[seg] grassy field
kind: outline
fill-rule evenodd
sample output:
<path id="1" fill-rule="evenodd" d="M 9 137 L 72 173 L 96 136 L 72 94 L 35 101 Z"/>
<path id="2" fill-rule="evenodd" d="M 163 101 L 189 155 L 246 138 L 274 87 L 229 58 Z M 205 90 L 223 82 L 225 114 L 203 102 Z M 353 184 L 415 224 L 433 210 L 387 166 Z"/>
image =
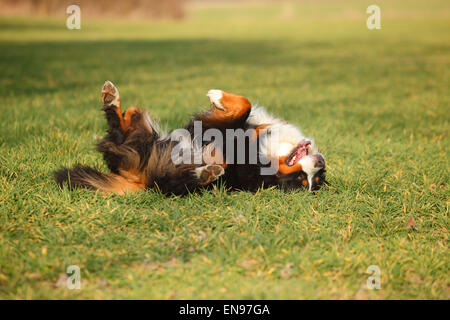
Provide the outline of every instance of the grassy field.
<path id="1" fill-rule="evenodd" d="M 43 20 L 19 18 L 0 18 L 0 276 L 0 299 L 67 299 L 140 298 L 163 299 L 205 298 L 286 299 L 357 299 L 450 298 L 449 257 L 449 200 L 450 6 L 448 1 L 376 1 L 381 8 L 382 30 L 368 31 L 365 9 L 372 1 L 313 1 L 297 5 L 288 15 L 277 5 L 193 7 L 185 21 L 138 22 L 82 20 L 82 30 L 67 31 L 64 19 Z M 313 194 L 302 191 L 288 193 L 265 189 L 254 194 L 246 192 L 226 192 L 223 188 L 185 197 L 164 197 L 153 191 L 125 196 L 104 196 L 81 190 L 71 192 L 59 189 L 50 176 L 54 169 L 81 163 L 105 169 L 100 154 L 94 151 L 95 141 L 105 132 L 106 124 L 100 109 L 100 88 L 107 78 L 118 84 L 124 106 L 138 105 L 147 109 L 171 129 L 183 125 L 190 114 L 207 106 L 206 90 L 217 88 L 248 96 L 252 102 L 264 105 L 271 111 L 300 126 L 307 135 L 314 137 L 327 160 L 330 187 Z M 69 290 L 61 285 L 67 266 L 76 264 L 81 270 L 81 290 Z M 367 267 L 377 264 L 381 271 L 381 290 L 366 290 Z"/>

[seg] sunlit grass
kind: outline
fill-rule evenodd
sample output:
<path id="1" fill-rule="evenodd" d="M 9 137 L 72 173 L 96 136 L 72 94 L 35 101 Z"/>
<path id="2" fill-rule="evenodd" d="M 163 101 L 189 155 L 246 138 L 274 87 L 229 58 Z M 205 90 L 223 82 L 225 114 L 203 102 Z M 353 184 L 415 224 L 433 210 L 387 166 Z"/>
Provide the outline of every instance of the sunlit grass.
<path id="1" fill-rule="evenodd" d="M 294 19 L 282 19 L 280 7 L 270 6 L 235 8 L 196 8 L 184 22 L 85 21 L 80 31 L 66 31 L 63 20 L 42 21 L 11 18 L 0 20 L 0 235 L 0 298 L 366 298 L 449 298 L 448 208 L 449 102 L 449 8 L 445 1 L 429 1 L 425 8 L 411 6 L 401 1 L 382 1 L 382 30 L 369 32 L 365 25 L 365 3 L 348 2 L 340 8 L 335 2 L 310 3 L 307 11 L 295 6 Z M 184 125 L 191 113 L 207 106 L 206 91 L 214 87 L 241 94 L 301 127 L 307 135 L 314 137 L 327 160 L 330 187 L 315 194 L 300 191 L 287 193 L 276 190 L 263 190 L 255 194 L 218 189 L 182 198 L 166 198 L 153 191 L 127 196 L 103 196 L 82 190 L 74 191 L 60 190 L 52 180 L 51 172 L 59 167 L 81 163 L 106 169 L 93 145 L 107 128 L 100 109 L 100 87 L 107 78 L 118 85 L 124 105 L 141 105 L 170 128 Z M 81 267 L 82 289 L 76 292 L 55 285 L 70 264 Z M 366 270 L 371 264 L 381 267 L 382 290 L 365 290 Z M 413 217 L 418 232 L 406 226 Z"/>

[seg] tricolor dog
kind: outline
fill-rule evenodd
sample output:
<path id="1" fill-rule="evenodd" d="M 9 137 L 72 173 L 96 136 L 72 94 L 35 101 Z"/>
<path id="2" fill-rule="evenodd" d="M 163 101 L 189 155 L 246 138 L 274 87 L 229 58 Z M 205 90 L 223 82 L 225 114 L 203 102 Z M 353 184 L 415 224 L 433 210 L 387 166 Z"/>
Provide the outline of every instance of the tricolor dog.
<path id="1" fill-rule="evenodd" d="M 194 115 L 186 127 L 167 133 L 162 131 L 157 123 L 144 111 L 137 108 L 130 108 L 123 113 L 118 89 L 108 80 L 102 88 L 103 109 L 108 125 L 107 135 L 98 143 L 98 151 L 102 153 L 110 173 L 104 173 L 90 167 L 78 165 L 71 169 L 64 168 L 55 172 L 55 179 L 61 186 L 67 183 L 69 188 L 80 187 L 107 193 L 124 194 L 141 190 L 154 189 L 166 194 L 182 195 L 206 187 L 219 179 L 230 189 L 255 191 L 259 188 L 275 186 L 286 190 L 300 188 L 317 191 L 325 182 L 325 160 L 312 139 L 307 138 L 297 127 L 268 113 L 263 107 L 253 106 L 247 98 L 220 90 L 210 90 L 207 95 L 211 103 L 210 110 Z"/>

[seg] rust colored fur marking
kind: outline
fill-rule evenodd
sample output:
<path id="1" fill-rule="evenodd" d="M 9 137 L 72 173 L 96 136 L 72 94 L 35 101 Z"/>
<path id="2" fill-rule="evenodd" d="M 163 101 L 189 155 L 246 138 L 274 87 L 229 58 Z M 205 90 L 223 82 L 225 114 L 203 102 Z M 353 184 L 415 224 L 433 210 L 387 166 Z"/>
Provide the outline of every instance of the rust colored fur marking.
<path id="1" fill-rule="evenodd" d="M 264 124 L 259 126 L 255 129 L 256 131 L 256 133 L 259 138 L 260 132 L 261 131 L 268 127 L 270 125 L 268 124 Z"/>
<path id="2" fill-rule="evenodd" d="M 289 166 L 286 164 L 287 156 L 282 156 L 280 157 L 279 158 L 279 167 L 278 171 L 282 173 L 283 174 L 290 174 L 294 172 L 297 172 L 302 170 L 302 168 L 301 164 L 297 163 L 292 166 Z"/>
<path id="3" fill-rule="evenodd" d="M 259 137 L 260 135 L 262 130 L 263 130 L 269 126 L 269 124 L 265 124 L 258 126 L 255 130 L 255 134 L 252 135 L 252 141 L 256 141 Z"/>
<path id="4" fill-rule="evenodd" d="M 199 120 L 215 124 L 224 125 L 224 124 L 238 120 L 243 117 L 250 112 L 251 104 L 247 98 L 220 90 L 210 90 L 208 93 L 208 98 L 209 96 L 212 105 L 212 109 L 207 113 L 200 115 L 198 119 Z"/>
<path id="5" fill-rule="evenodd" d="M 137 191 L 146 189 L 145 188 L 145 184 L 139 183 L 141 182 L 131 181 L 129 180 L 123 176 L 114 174 L 112 174 L 108 175 L 112 178 L 108 187 L 103 189 L 106 193 L 116 193 L 120 195 L 124 195 L 124 194 L 137 192 Z M 120 173 L 123 174 L 123 172 Z"/>
<path id="6" fill-rule="evenodd" d="M 55 179 L 61 187 L 66 185 L 70 188 L 85 188 L 106 194 L 113 193 L 123 195 L 147 189 L 155 189 L 164 194 L 184 195 L 203 188 L 215 181 L 220 177 L 227 187 L 236 190 L 256 191 L 263 187 L 275 186 L 287 190 L 306 188 L 312 191 L 318 190 L 325 182 L 325 160 L 310 139 L 306 138 L 296 127 L 267 113 L 262 107 L 252 107 L 247 98 L 219 90 L 210 90 L 207 94 L 211 103 L 211 110 L 195 115 L 184 129 L 191 136 L 186 139 L 188 150 L 197 150 L 192 143 L 196 136 L 195 120 L 202 121 L 202 130 L 214 129 L 224 135 L 231 130 L 253 131 L 243 146 L 223 144 L 218 138 L 201 142 L 203 156 L 201 162 L 178 162 L 173 160 L 172 154 L 178 146 L 172 135 L 161 130 L 157 122 L 150 118 L 147 112 L 137 108 L 130 108 L 123 113 L 118 89 L 110 81 L 106 81 L 102 88 L 103 109 L 108 127 L 107 133 L 96 146 L 102 155 L 110 172 L 106 173 L 88 166 L 77 165 L 72 168 L 62 168 L 54 172 Z M 262 170 L 265 165 L 258 160 L 254 164 L 250 154 L 255 150 L 260 155 L 278 162 L 278 171 L 267 174 Z M 272 130 L 280 130 L 281 144 L 276 153 L 269 146 L 277 137 Z M 245 156 L 245 163 L 240 163 L 239 151 Z"/>
<path id="7" fill-rule="evenodd" d="M 136 108 L 132 107 L 130 108 L 128 108 L 124 115 L 123 119 L 124 125 L 122 129 L 124 131 L 125 135 L 127 135 L 136 129 L 131 126 L 132 120 L 132 116 L 140 111 Z"/>

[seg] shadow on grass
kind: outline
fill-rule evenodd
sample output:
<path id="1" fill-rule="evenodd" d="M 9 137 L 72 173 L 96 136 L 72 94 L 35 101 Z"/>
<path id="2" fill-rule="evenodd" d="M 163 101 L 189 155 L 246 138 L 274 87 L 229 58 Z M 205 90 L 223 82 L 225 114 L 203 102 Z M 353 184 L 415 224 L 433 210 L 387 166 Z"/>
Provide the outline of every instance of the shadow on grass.
<path id="1" fill-rule="evenodd" d="M 0 64 L 2 71 L 0 93 L 17 96 L 24 95 L 49 93 L 76 88 L 96 87 L 107 78 L 114 79 L 118 82 L 134 82 L 142 80 L 158 83 L 163 80 L 172 81 L 180 81 L 212 75 L 212 70 L 223 69 L 229 66 L 241 66 L 263 68 L 284 66 L 301 61 L 302 64 L 309 65 L 320 63 L 320 59 L 310 53 L 316 49 L 328 49 L 328 44 L 317 43 L 305 44 L 305 54 L 298 53 L 290 54 L 279 42 L 261 41 L 223 41 L 194 39 L 190 40 L 83 41 L 36 43 L 0 43 Z"/>

